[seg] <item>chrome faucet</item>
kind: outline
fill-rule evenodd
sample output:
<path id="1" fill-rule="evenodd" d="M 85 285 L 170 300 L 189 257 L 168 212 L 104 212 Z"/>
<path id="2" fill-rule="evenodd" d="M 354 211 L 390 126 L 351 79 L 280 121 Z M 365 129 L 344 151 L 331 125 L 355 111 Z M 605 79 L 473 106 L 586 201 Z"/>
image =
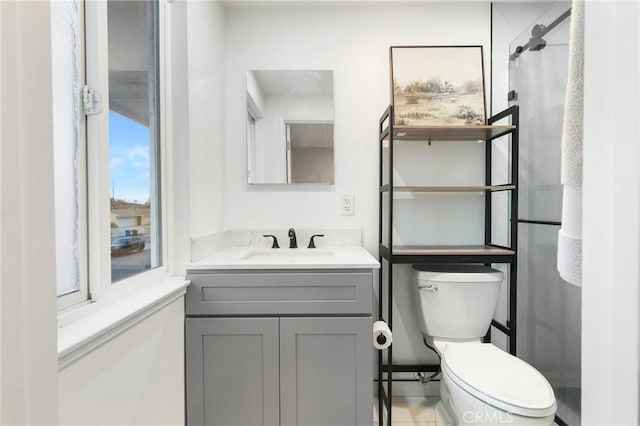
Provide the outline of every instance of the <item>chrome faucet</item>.
<path id="1" fill-rule="evenodd" d="M 290 240 L 289 248 L 298 248 L 297 244 L 297 240 L 295 230 L 292 228 L 290 228 L 288 232 L 288 236 Z"/>

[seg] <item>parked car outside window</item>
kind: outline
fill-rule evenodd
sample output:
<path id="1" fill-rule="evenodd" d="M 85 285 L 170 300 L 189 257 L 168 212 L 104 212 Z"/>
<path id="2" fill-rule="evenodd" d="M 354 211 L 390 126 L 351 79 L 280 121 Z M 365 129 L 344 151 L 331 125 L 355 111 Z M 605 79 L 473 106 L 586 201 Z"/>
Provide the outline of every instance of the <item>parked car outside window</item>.
<path id="1" fill-rule="evenodd" d="M 123 255 L 131 253 L 138 251 L 143 251 L 145 247 L 145 240 L 141 237 L 131 236 L 127 236 L 118 238 L 111 243 L 111 256 L 116 256 Z"/>

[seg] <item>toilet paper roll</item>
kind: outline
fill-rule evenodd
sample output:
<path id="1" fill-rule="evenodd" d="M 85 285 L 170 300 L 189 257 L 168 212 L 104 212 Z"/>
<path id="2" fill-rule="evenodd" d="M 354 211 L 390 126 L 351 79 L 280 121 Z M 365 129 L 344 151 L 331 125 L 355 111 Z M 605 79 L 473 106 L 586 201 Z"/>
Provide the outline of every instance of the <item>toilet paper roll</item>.
<path id="1" fill-rule="evenodd" d="M 387 324 L 383 321 L 376 321 L 373 325 L 373 345 L 376 349 L 380 350 L 388 348 L 392 342 L 392 334 Z"/>

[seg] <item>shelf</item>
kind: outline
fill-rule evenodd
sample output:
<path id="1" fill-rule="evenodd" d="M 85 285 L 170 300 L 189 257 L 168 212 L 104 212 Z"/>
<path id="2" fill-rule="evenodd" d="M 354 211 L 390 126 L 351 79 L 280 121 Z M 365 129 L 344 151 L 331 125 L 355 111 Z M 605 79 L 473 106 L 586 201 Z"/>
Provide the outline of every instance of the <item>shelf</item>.
<path id="1" fill-rule="evenodd" d="M 508 184 L 504 185 L 494 185 L 486 186 L 488 185 L 466 186 L 393 186 L 393 192 L 422 192 L 426 193 L 441 192 L 480 192 L 493 191 L 491 192 L 499 191 L 512 190 L 517 189 L 515 185 Z M 389 192 L 389 184 L 381 186 L 380 191 L 382 192 Z"/>
<path id="2" fill-rule="evenodd" d="M 518 178 L 518 134 L 519 106 L 512 106 L 488 118 L 488 123 L 513 123 L 513 125 L 453 126 L 395 126 L 393 105 L 389 105 L 380 118 L 378 126 L 380 170 L 379 181 L 379 253 L 378 310 L 381 320 L 387 319 L 389 327 L 393 326 L 395 305 L 394 288 L 405 288 L 412 283 L 403 276 L 402 280 L 395 278 L 394 265 L 480 264 L 485 265 L 501 264 L 508 267 L 508 317 L 504 325 L 493 320 L 491 329 L 504 333 L 508 339 L 510 354 L 516 354 L 517 285 L 517 256 Z M 401 208 L 393 205 L 403 203 L 402 210 L 413 206 L 417 210 L 428 207 L 430 201 L 448 201 L 424 194 L 431 193 L 481 193 L 484 197 L 484 245 L 395 245 L 398 219 L 406 220 L 402 214 L 394 216 L 394 211 Z M 473 148 L 473 142 L 483 142 L 485 174 L 484 185 L 407 185 L 399 179 L 393 180 L 394 173 L 401 172 L 400 165 L 395 163 L 394 150 L 404 151 L 408 145 L 413 146 L 442 141 L 442 149 L 455 148 L 448 143 L 463 141 L 471 142 L 460 148 Z M 381 404 L 387 402 L 386 422 L 391 424 L 392 408 L 388 403 L 393 396 L 393 382 L 406 379 L 394 379 L 394 372 L 436 371 L 438 366 L 416 364 L 410 365 L 399 365 L 393 362 L 393 346 L 387 349 L 387 365 L 383 359 L 383 351 L 378 351 L 378 392 L 380 396 L 378 417 L 382 424 L 384 411 Z M 504 219 L 509 231 L 508 247 L 492 243 L 498 239 L 492 239 L 492 221 L 494 217 L 491 200 L 493 191 L 510 191 L 509 214 Z M 488 142 L 509 134 L 509 153 L 510 177 L 506 184 L 496 185 L 492 180 L 491 167 L 494 148 Z M 423 236 L 416 231 L 412 241 L 429 241 L 429 234 Z M 411 170 L 418 172 L 425 166 L 416 159 Z M 426 201 L 408 205 L 402 202 L 408 198 Z M 424 178 L 417 178 L 410 181 L 433 183 L 426 179 L 431 175 L 425 173 Z M 470 197 L 464 194 L 451 196 L 452 201 L 456 199 Z M 452 162 L 451 174 L 457 170 Z M 464 162 L 459 162 L 458 167 L 464 167 Z M 402 232 L 413 232 L 411 227 Z M 396 191 L 405 196 L 395 196 Z M 384 306 L 386 298 L 386 314 Z"/>
<path id="3" fill-rule="evenodd" d="M 506 249 L 498 247 L 483 245 L 455 246 L 446 246 L 394 246 L 392 252 L 393 255 L 426 255 L 430 256 L 447 255 L 512 255 L 516 253 L 512 250 Z"/>
<path id="4" fill-rule="evenodd" d="M 380 244 L 380 253 L 382 257 L 393 263 L 513 263 L 515 260 L 515 251 L 511 249 L 487 245 L 475 245 L 453 246 L 438 245 L 430 246 L 394 246 L 391 253 L 387 246 Z"/>
<path id="5" fill-rule="evenodd" d="M 492 126 L 485 125 L 481 126 L 393 126 L 393 136 L 394 140 L 410 141 L 472 141 L 494 139 L 512 132 L 517 128 L 513 125 L 496 125 Z M 388 127 L 383 130 L 382 134 L 388 139 Z"/>

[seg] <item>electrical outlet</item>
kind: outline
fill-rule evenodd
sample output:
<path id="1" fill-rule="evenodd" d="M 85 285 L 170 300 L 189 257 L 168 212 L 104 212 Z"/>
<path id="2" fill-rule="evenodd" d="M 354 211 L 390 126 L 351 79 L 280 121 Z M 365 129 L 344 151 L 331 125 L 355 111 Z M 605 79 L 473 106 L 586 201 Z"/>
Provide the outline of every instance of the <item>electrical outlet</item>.
<path id="1" fill-rule="evenodd" d="M 354 214 L 354 195 L 352 194 L 344 194 L 346 195 L 342 195 L 341 202 L 341 215 L 344 216 L 353 216 Z"/>

